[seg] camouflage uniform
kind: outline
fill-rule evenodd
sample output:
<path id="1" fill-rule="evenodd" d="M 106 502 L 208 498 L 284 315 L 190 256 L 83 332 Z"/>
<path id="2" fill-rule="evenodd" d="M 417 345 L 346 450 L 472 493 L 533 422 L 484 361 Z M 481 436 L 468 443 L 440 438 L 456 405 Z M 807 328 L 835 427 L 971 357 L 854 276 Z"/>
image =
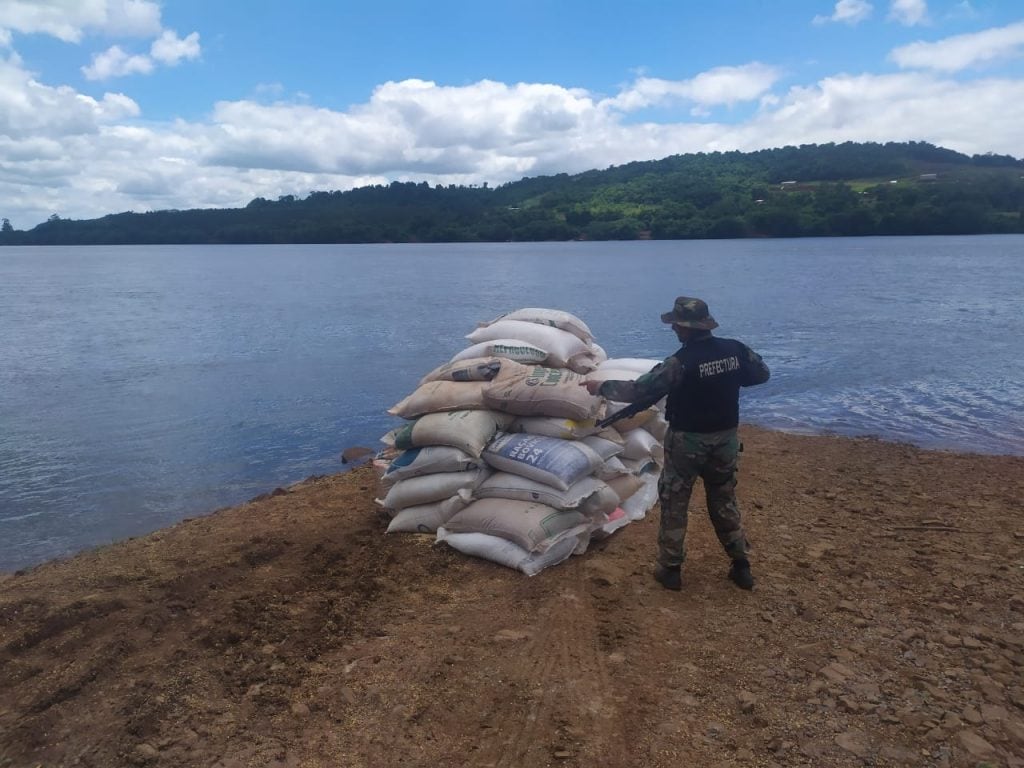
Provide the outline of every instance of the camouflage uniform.
<path id="1" fill-rule="evenodd" d="M 678 568 L 685 560 L 685 540 L 690 496 L 697 476 L 703 479 L 710 518 L 720 543 L 733 561 L 746 558 L 748 545 L 735 495 L 739 443 L 736 428 L 738 417 L 738 387 L 762 383 L 769 379 L 769 370 L 758 355 L 738 341 L 712 337 L 709 330 L 717 325 L 701 300 L 679 297 L 674 312 L 663 315 L 664 322 L 676 322 L 676 318 L 698 316 L 699 321 L 683 326 L 693 328 L 697 334 L 678 352 L 635 381 L 607 381 L 600 387 L 600 394 L 611 400 L 623 402 L 669 397 L 670 428 L 665 437 L 665 464 L 659 482 L 661 516 L 658 540 L 658 563 L 665 568 Z M 706 380 L 695 385 L 704 389 L 695 390 L 693 382 L 702 377 Z M 677 413 L 671 412 L 674 399 Z"/>

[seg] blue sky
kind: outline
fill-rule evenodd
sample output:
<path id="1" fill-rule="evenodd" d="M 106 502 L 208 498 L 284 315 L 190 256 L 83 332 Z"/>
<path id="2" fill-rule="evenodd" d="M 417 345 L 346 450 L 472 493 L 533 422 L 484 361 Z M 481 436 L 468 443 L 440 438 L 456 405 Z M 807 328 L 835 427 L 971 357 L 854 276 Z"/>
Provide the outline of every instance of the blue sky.
<path id="1" fill-rule="evenodd" d="M 527 176 L 580 171 L 685 152 L 758 148 L 830 141 L 924 140 L 971 154 L 991 151 L 1024 157 L 1024 4 L 1017 0 L 724 0 L 719 3 L 522 0 L 518 2 L 271 2 L 267 0 L 0 0 L 0 215 L 27 229 L 52 215 L 83 219 L 124 210 L 242 206 L 252 199 L 400 180 L 498 184 Z"/>

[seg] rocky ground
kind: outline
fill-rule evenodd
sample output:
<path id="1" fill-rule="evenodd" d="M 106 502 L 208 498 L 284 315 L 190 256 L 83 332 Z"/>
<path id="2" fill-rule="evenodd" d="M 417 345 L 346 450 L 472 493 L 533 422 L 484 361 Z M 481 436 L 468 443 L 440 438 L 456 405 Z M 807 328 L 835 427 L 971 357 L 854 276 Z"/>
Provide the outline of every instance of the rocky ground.
<path id="1" fill-rule="evenodd" d="M 369 469 L 307 481 L 262 499 L 153 534 L 0 579 L 0 766 L 510 766 L 1024 766 L 1024 459 L 930 452 L 871 440 L 786 435 L 746 427 L 739 493 L 752 540 L 758 587 L 750 594 L 731 586 L 700 497 L 694 499 L 683 593 L 666 592 L 650 578 L 657 514 L 630 526 L 587 554 L 532 578 L 438 547 L 424 536 L 385 535 L 372 503 L 376 480 Z"/>

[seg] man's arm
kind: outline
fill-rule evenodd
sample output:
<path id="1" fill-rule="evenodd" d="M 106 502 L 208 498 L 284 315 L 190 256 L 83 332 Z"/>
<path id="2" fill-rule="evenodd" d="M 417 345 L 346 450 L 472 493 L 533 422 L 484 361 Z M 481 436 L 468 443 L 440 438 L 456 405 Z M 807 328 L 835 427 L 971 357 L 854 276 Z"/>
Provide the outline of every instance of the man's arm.
<path id="1" fill-rule="evenodd" d="M 741 386 L 749 386 L 761 384 L 767 382 L 770 377 L 770 370 L 759 355 L 744 344 L 741 354 Z"/>
<path id="2" fill-rule="evenodd" d="M 671 389 L 683 377 L 683 367 L 676 357 L 668 357 L 649 372 L 632 381 L 609 380 L 602 383 L 596 389 L 596 393 L 612 401 L 629 403 L 651 399 L 655 402 L 668 394 Z"/>

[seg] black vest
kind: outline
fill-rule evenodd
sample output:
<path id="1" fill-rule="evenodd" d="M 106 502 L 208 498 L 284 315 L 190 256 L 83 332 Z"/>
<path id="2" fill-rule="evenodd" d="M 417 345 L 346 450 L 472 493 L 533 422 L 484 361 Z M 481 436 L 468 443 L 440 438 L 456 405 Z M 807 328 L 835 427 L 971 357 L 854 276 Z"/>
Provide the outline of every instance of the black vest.
<path id="1" fill-rule="evenodd" d="M 672 356 L 682 363 L 684 374 L 681 381 L 668 395 L 666 415 L 673 430 L 703 433 L 714 432 L 736 428 L 739 420 L 739 387 L 755 383 L 752 379 L 747 347 L 737 340 L 708 336 L 689 342 Z"/>

